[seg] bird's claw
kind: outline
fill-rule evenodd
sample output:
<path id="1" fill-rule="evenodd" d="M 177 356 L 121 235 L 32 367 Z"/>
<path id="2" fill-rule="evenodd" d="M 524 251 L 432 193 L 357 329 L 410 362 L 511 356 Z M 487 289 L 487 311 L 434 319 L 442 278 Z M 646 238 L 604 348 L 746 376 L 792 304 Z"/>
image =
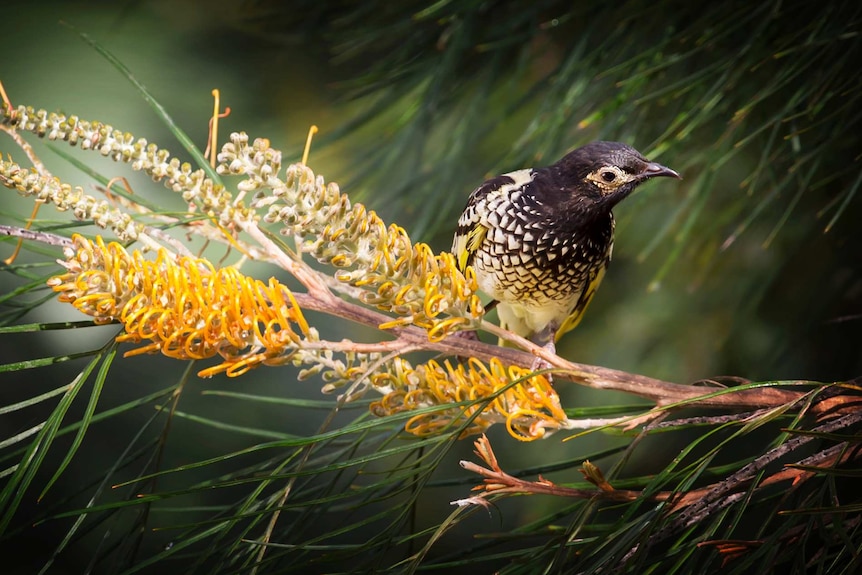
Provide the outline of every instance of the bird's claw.
<path id="1" fill-rule="evenodd" d="M 534 358 L 530 370 L 534 371 L 553 369 L 554 366 L 544 358 L 538 356 Z M 556 354 L 555 344 L 552 340 L 541 348 L 552 355 Z M 550 373 L 546 373 L 545 375 L 549 380 L 553 379 Z"/>
<path id="2" fill-rule="evenodd" d="M 531 366 L 531 370 L 535 372 L 535 371 L 551 369 L 553 368 L 553 365 L 546 360 L 540 357 L 536 357 L 533 361 Z M 546 375 L 550 378 L 550 373 Z"/>

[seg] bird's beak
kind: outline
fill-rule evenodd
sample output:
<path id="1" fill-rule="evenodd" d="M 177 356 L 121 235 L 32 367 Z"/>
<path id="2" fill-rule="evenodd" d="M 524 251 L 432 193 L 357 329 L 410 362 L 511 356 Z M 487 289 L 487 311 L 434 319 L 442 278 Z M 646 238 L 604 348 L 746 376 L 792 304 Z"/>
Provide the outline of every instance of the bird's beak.
<path id="1" fill-rule="evenodd" d="M 655 162 L 650 162 L 642 173 L 642 178 L 661 177 L 672 177 L 678 179 L 683 179 L 678 172 Z"/>

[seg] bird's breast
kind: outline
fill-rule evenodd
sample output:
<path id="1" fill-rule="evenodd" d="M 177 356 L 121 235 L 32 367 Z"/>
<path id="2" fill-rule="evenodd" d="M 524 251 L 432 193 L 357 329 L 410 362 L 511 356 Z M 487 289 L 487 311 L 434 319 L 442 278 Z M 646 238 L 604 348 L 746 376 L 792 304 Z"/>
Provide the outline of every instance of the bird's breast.
<path id="1" fill-rule="evenodd" d="M 610 213 L 604 218 L 587 222 L 568 221 L 558 213 L 549 217 L 541 202 L 527 194 L 521 193 L 489 200 L 486 213 L 488 231 L 472 262 L 480 288 L 495 299 L 538 309 L 548 306 L 566 308 L 574 304 L 593 273 L 606 265 L 610 258 L 613 242 L 613 219 Z"/>

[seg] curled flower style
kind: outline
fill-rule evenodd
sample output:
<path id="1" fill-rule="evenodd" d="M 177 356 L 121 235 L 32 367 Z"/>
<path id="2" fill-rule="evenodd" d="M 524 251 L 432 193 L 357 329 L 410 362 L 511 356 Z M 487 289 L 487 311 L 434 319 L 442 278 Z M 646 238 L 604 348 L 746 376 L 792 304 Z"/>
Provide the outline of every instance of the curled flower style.
<path id="1" fill-rule="evenodd" d="M 549 380 L 543 375 L 532 375 L 531 370 L 513 366 L 504 366 L 496 357 L 487 365 L 472 357 L 467 362 L 454 365 L 447 360 L 442 364 L 432 360 L 413 369 L 403 358 L 387 373 L 377 374 L 371 378 L 374 386 L 385 393 L 384 397 L 371 405 L 372 413 L 382 416 L 436 406 L 442 409 L 424 412 L 409 419 L 405 427 L 406 431 L 418 435 L 432 435 L 454 425 L 470 421 L 462 436 L 481 433 L 494 423 L 504 422 L 510 434 L 519 440 L 530 441 L 544 437 L 551 431 L 565 427 L 568 421 L 557 394 Z M 469 405 L 452 405 L 468 401 Z"/>
<path id="2" fill-rule="evenodd" d="M 424 243 L 412 243 L 404 229 L 394 224 L 387 227 L 377 214 L 358 203 L 352 204 L 335 183 L 327 183 L 302 163 L 287 166 L 284 181 L 278 177 L 281 167 L 281 153 L 271 148 L 266 139 L 257 139 L 250 145 L 246 133 L 233 134 L 219 155 L 218 173 L 246 176 L 238 187 L 242 191 L 255 193 L 250 203 L 251 207 L 268 209 L 263 221 L 283 224 L 282 234 L 301 238 L 300 249 L 322 262 L 337 267 L 335 278 L 342 282 L 362 289 L 361 298 L 363 302 L 394 313 L 401 317 L 380 326 L 386 328 L 409 324 L 425 328 L 431 341 L 437 341 L 457 330 L 469 327 L 484 314 L 484 310 L 476 292 L 478 286 L 471 268 L 463 275 L 458 269 L 453 256 L 446 252 L 437 255 Z"/>
<path id="3" fill-rule="evenodd" d="M 279 365 L 289 362 L 302 336 L 315 337 L 290 291 L 273 278 L 267 283 L 245 276 L 234 268 L 214 269 L 211 263 L 202 258 L 174 257 L 161 249 L 155 260 L 146 260 L 138 250 L 130 254 L 118 243 L 105 244 L 100 237 L 94 242 L 75 234 L 72 248 L 67 248 L 66 273 L 51 279 L 48 284 L 60 294 L 60 301 L 68 302 L 100 323 L 120 321 L 126 331 L 116 339 L 121 342 L 151 342 L 124 355 L 160 352 L 175 359 L 205 359 L 219 354 L 223 360 L 222 364 L 202 370 L 198 375 L 205 378 L 224 371 L 229 376 L 238 376 L 259 365 Z"/>

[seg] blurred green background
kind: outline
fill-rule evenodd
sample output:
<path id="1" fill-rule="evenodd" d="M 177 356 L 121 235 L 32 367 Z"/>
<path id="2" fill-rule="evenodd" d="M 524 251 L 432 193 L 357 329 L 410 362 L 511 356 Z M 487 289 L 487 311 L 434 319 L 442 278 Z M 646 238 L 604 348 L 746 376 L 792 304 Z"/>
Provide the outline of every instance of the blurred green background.
<path id="1" fill-rule="evenodd" d="M 470 191 L 492 174 L 555 161 L 567 150 L 595 138 L 623 140 L 683 174 L 683 182 L 652 182 L 617 208 L 615 260 L 583 323 L 557 346 L 563 357 L 683 383 L 729 375 L 753 380 L 804 379 L 830 382 L 862 374 L 862 243 L 859 151 L 859 73 L 847 74 L 859 50 L 858 11 L 851 3 L 792 4 L 745 8 L 742 2 L 706 9 L 634 2 L 616 4 L 539 2 L 526 11 L 516 3 L 464 3 L 457 19 L 455 3 L 243 2 L 178 0 L 119 2 L 6 2 L 0 40 L 0 76 L 12 102 L 99 120 L 159 144 L 185 159 L 178 144 L 129 82 L 77 34 L 83 31 L 112 52 L 153 94 L 202 150 L 215 87 L 232 113 L 221 125 L 222 140 L 232 130 L 266 138 L 297 162 L 310 124 L 321 128 L 308 161 L 313 170 L 436 249 L 448 250 L 457 217 Z M 178 409 L 212 419 L 288 433 L 311 434 L 326 414 L 238 404 L 202 391 L 224 390 L 325 400 L 316 381 L 297 382 L 291 368 L 260 369 L 239 379 L 192 380 Z M 102 469 L 153 413 L 141 410 L 95 428 L 56 490 L 58 497 L 77 492 L 89 469 Z M 162 388 L 184 368 L 163 356 L 118 359 L 101 402 L 108 407 Z M 165 468 L 240 449 L 258 440 L 177 419 L 164 458 Z M 117 328 L 107 327 L 2 338 L 2 363 L 98 347 L 110 339 Z M 626 441 L 609 433 L 567 443 L 518 444 L 497 428 L 491 434 L 501 458 L 524 468 L 598 451 Z M 1 377 L 2 404 L 23 399 L 82 369 L 76 362 Z M 136 193 L 167 207 L 182 209 L 182 202 L 165 189 L 109 161 L 78 154 L 107 177 L 125 175 Z M 685 441 L 647 440 L 633 458 L 634 470 L 660 469 Z M 531 498 L 529 504 L 503 513 L 505 523 L 476 517 L 476 530 L 501 530 L 527 521 L 558 503 Z M 632 398 L 564 385 L 559 389 L 566 407 L 633 402 Z M 466 485 L 435 491 L 421 510 L 428 525 L 448 515 L 448 500 L 466 496 Z M 39 154 L 63 181 L 91 188 L 96 183 L 37 143 Z M 66 526 L 53 521 L 6 542 L 19 549 L 61 536 Z M 96 529 L 84 543 L 65 555 L 56 572 L 78 572 L 100 540 Z M 2 223 L 27 218 L 33 203 L 4 189 Z M 19 322 L 83 319 L 71 309 L 53 302 Z M 439 473 L 464 479 L 456 460 L 470 456 L 470 442 L 463 441 Z M 0 418 L 5 438 L 45 415 L 27 412 L 26 419 Z M 0 133 L 0 152 L 23 159 L 6 135 Z M 171 544 L 171 533 L 156 533 L 148 548 Z M 20 279 L 1 274 L 3 293 L 20 286 Z M 277 272 L 264 266 L 244 268 L 263 279 Z M 25 573 L 34 557 L 25 555 L 18 566 Z M 48 205 L 39 218 L 61 218 Z M 45 262 L 45 251 L 22 256 Z M 352 327 L 329 327 L 350 338 Z M 575 481 L 569 471 L 551 479 Z"/>

